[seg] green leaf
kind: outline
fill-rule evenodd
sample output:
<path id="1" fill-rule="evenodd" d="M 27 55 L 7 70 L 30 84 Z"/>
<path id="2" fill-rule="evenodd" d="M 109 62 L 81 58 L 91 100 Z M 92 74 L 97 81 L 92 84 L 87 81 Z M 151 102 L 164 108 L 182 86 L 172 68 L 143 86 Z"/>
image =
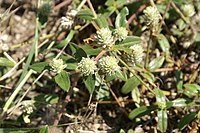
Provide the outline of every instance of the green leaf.
<path id="1" fill-rule="evenodd" d="M 156 89 L 153 91 L 155 91 L 156 99 L 157 102 L 166 103 L 165 96 L 162 91 L 158 88 L 154 88 Z"/>
<path id="2" fill-rule="evenodd" d="M 159 38 L 158 41 L 159 44 L 163 52 L 165 52 L 168 56 L 170 52 L 169 49 L 170 51 L 170 46 L 169 42 L 166 37 L 162 34 L 160 34 L 158 38 Z"/>
<path id="3" fill-rule="evenodd" d="M 48 125 L 46 125 L 42 128 L 41 128 L 39 133 L 49 133 L 49 129 Z"/>
<path id="4" fill-rule="evenodd" d="M 46 62 L 40 62 L 36 63 L 30 66 L 30 68 L 34 70 L 39 73 L 40 73 L 44 70 L 47 65 L 48 67 L 48 63 Z"/>
<path id="5" fill-rule="evenodd" d="M 131 120 L 135 118 L 141 117 L 148 114 L 157 109 L 157 107 L 155 106 L 142 106 L 140 107 L 135 109 L 131 111 L 128 117 L 130 118 L 128 119 L 132 119 Z"/>
<path id="6" fill-rule="evenodd" d="M 125 73 L 120 70 L 115 73 L 116 77 L 117 77 L 123 81 L 126 81 L 127 79 L 126 73 Z"/>
<path id="7" fill-rule="evenodd" d="M 150 72 L 148 71 L 144 72 L 140 74 L 151 83 L 154 83 L 155 79 L 154 75 Z"/>
<path id="8" fill-rule="evenodd" d="M 184 94 L 188 96 L 188 97 L 192 97 L 197 95 L 198 93 L 199 95 L 200 90 L 200 86 L 196 84 L 184 84 L 184 87 L 187 89 L 184 90 Z"/>
<path id="9" fill-rule="evenodd" d="M 194 112 L 191 113 L 183 117 L 178 124 L 178 128 L 181 130 L 183 130 L 187 125 L 188 124 L 198 115 Z"/>
<path id="10" fill-rule="evenodd" d="M 129 11 L 127 7 L 124 7 L 117 16 L 115 22 L 115 27 L 117 28 L 122 27 L 126 27 L 127 22 L 126 17 L 129 13 Z"/>
<path id="11" fill-rule="evenodd" d="M 107 75 L 105 79 L 105 80 L 107 83 L 115 79 L 116 77 L 116 75 L 112 74 L 114 75 Z"/>
<path id="12" fill-rule="evenodd" d="M 166 132 L 167 126 L 167 110 L 165 109 L 163 110 L 159 110 L 157 111 L 158 123 L 159 130 L 162 132 Z"/>
<path id="13" fill-rule="evenodd" d="M 15 64 L 11 61 L 6 58 L 2 57 L 0 57 L 0 68 L 1 66 L 8 67 L 13 67 Z"/>
<path id="14" fill-rule="evenodd" d="M 140 81 L 134 76 L 130 78 L 129 78 L 123 86 L 121 90 L 122 92 L 122 93 L 126 94 L 130 92 L 137 87 L 140 83 Z"/>
<path id="15" fill-rule="evenodd" d="M 166 103 L 165 96 L 162 91 L 158 88 L 156 88 L 154 89 L 156 97 L 156 102 L 159 108 L 163 110 L 164 108 L 165 110 L 167 106 Z"/>
<path id="16" fill-rule="evenodd" d="M 130 48 L 119 45 L 114 45 L 112 48 L 112 50 L 117 51 L 123 51 L 129 54 L 131 54 L 131 50 L 132 51 Z"/>
<path id="17" fill-rule="evenodd" d="M 77 13 L 77 17 L 82 18 L 80 19 L 85 19 L 89 21 L 92 21 L 94 18 L 92 11 L 89 9 L 83 9 L 85 10 L 81 10 Z"/>
<path id="18" fill-rule="evenodd" d="M 176 85 L 178 93 L 183 93 L 183 73 L 179 70 L 178 69 L 175 73 L 176 79 Z"/>
<path id="19" fill-rule="evenodd" d="M 70 86 L 70 80 L 68 75 L 64 70 L 62 71 L 55 76 L 55 81 L 63 90 L 67 92 L 69 90 Z"/>
<path id="20" fill-rule="evenodd" d="M 131 94 L 132 98 L 135 103 L 135 104 L 138 108 L 140 105 L 139 105 L 141 100 L 140 99 L 140 93 L 138 87 L 136 87 L 136 88 L 132 90 Z"/>
<path id="21" fill-rule="evenodd" d="M 41 94 L 33 98 L 34 101 L 41 103 L 50 104 L 54 104 L 58 102 L 59 98 L 57 95 L 47 94 Z"/>
<path id="22" fill-rule="evenodd" d="M 86 77 L 84 77 L 84 80 L 83 80 L 87 89 L 88 89 L 88 90 L 91 95 L 94 91 L 95 85 L 95 75 L 90 75 Z"/>
<path id="23" fill-rule="evenodd" d="M 81 48 L 86 52 L 88 56 L 92 55 L 96 55 L 95 56 L 99 54 L 102 50 L 102 48 L 93 48 L 90 46 L 86 44 L 85 46 L 84 44 Z"/>
<path id="24" fill-rule="evenodd" d="M 187 106 L 187 105 L 189 101 L 183 98 L 179 98 L 172 101 L 173 104 L 171 105 L 174 107 L 183 107 Z"/>
<path id="25" fill-rule="evenodd" d="M 164 62 L 165 58 L 163 56 L 159 56 L 161 57 L 158 57 L 152 60 L 149 64 L 149 68 L 147 68 L 151 71 L 153 71 L 161 67 Z"/>
<path id="26" fill-rule="evenodd" d="M 129 47 L 135 45 L 133 44 L 137 44 L 141 43 L 141 38 L 137 36 L 128 36 L 126 39 L 121 42 L 118 43 L 118 45 L 125 47 Z"/>
<path id="27" fill-rule="evenodd" d="M 108 28 L 108 23 L 105 17 L 106 16 L 104 16 L 100 14 L 101 15 L 98 15 L 97 19 L 95 21 L 97 25 L 101 28 Z"/>

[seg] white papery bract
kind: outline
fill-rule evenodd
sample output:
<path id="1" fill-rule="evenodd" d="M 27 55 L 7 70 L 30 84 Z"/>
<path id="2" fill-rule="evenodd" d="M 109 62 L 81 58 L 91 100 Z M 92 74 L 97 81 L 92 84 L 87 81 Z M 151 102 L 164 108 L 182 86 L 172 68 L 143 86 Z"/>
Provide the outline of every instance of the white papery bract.
<path id="1" fill-rule="evenodd" d="M 90 74 L 94 74 L 97 69 L 96 64 L 97 62 L 95 60 L 88 58 L 82 57 L 82 59 L 78 64 L 77 69 L 79 69 L 84 76 L 89 76 Z"/>
<path id="2" fill-rule="evenodd" d="M 76 10 L 72 10 L 68 12 L 67 12 L 65 17 L 62 17 L 61 20 L 61 27 L 65 29 L 71 29 L 74 24 L 75 18 L 77 14 L 77 11 Z"/>
<path id="3" fill-rule="evenodd" d="M 68 66 L 65 64 L 64 63 L 62 59 L 56 59 L 54 58 L 49 64 L 50 67 L 51 65 L 51 69 L 52 68 L 54 72 L 59 73 Z"/>
<path id="4" fill-rule="evenodd" d="M 97 44 L 103 47 L 104 48 L 108 48 L 112 47 L 112 46 L 114 43 L 114 39 L 112 35 L 112 31 L 111 31 L 107 28 L 103 28 L 98 31 L 97 32 L 95 36 L 94 37 L 97 42 Z"/>
<path id="5" fill-rule="evenodd" d="M 156 7 L 150 6 L 148 7 L 143 11 L 144 15 L 144 17 L 147 27 L 153 31 L 154 32 L 156 31 L 159 25 L 161 17 L 160 16 L 159 12 Z"/>
<path id="6" fill-rule="evenodd" d="M 120 27 L 116 29 L 115 28 L 114 33 L 115 37 L 120 41 L 121 41 L 127 38 L 128 34 L 128 32 L 125 27 Z"/>
<path id="7" fill-rule="evenodd" d="M 116 71 L 120 70 L 120 66 L 118 64 L 119 61 L 114 57 L 110 56 L 105 56 L 107 57 L 102 57 L 99 61 L 99 66 L 101 71 L 107 75 L 113 75 Z"/>

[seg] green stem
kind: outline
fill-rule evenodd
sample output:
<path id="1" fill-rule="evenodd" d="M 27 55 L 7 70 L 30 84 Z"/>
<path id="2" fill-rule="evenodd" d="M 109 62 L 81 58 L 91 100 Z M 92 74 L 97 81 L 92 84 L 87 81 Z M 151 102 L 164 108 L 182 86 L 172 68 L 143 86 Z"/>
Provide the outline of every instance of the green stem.
<path id="1" fill-rule="evenodd" d="M 146 56 L 145 61 L 145 68 L 149 67 L 148 66 L 149 60 L 149 56 L 150 50 L 152 43 L 152 31 L 150 31 L 150 35 L 148 43 Z"/>
<path id="2" fill-rule="evenodd" d="M 80 4 L 77 9 L 77 11 L 81 11 L 80 10 L 84 4 L 85 4 L 87 0 L 83 0 Z"/>
<path id="3" fill-rule="evenodd" d="M 125 62 L 118 57 L 116 53 L 111 53 L 126 67 L 139 81 L 146 87 L 146 88 L 152 92 L 152 94 L 156 95 L 155 94 L 155 92 L 148 86 L 146 84 L 135 72 L 135 71 L 128 66 Z M 154 86 L 155 88 L 155 85 Z"/>

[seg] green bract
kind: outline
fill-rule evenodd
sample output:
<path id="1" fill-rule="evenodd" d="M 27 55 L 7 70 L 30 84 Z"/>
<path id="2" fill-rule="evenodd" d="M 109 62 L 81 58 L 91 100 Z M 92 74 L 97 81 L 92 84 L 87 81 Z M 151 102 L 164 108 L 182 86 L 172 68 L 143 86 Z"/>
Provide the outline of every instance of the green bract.
<path id="1" fill-rule="evenodd" d="M 59 73 L 64 69 L 65 69 L 67 65 L 65 64 L 64 63 L 62 59 L 56 59 L 54 58 L 50 63 L 49 65 L 52 67 L 53 71 L 57 72 L 55 73 Z"/>
<path id="2" fill-rule="evenodd" d="M 98 42 L 96 43 L 100 45 L 104 48 L 108 48 L 112 47 L 113 43 L 114 43 L 114 39 L 112 35 L 112 32 L 107 28 L 103 28 L 99 30 L 95 36 L 95 40 Z"/>
<path id="3" fill-rule="evenodd" d="M 121 68 L 118 66 L 118 61 L 115 57 L 109 56 L 105 56 L 107 57 L 103 57 L 99 60 L 99 64 L 100 70 L 103 70 L 101 71 L 107 75 L 112 75 L 113 74 Z"/>
<path id="4" fill-rule="evenodd" d="M 78 63 L 77 69 L 79 69 L 84 76 L 89 76 L 90 74 L 94 74 L 95 70 L 97 70 L 96 63 L 96 61 L 92 59 L 88 58 L 84 58 L 84 56 L 81 61 L 79 62 L 81 63 Z"/>

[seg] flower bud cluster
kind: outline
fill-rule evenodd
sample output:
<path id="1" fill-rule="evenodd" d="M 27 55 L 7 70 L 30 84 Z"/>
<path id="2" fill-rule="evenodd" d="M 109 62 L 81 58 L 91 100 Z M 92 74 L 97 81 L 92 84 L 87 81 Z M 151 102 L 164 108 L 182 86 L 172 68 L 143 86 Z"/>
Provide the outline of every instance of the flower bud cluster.
<path id="1" fill-rule="evenodd" d="M 75 10 L 71 10 L 71 11 L 66 13 L 66 16 L 61 18 L 61 27 L 65 29 L 69 29 L 72 28 L 73 24 L 74 24 L 75 18 L 77 14 L 77 11 Z"/>
<path id="2" fill-rule="evenodd" d="M 89 58 L 85 58 L 83 57 L 82 59 L 78 64 L 77 70 L 78 68 L 84 76 L 89 76 L 91 74 L 95 74 L 93 73 L 97 70 L 96 63 L 98 63 L 94 60 Z"/>
<path id="3" fill-rule="evenodd" d="M 92 59 L 88 58 L 84 58 L 84 56 L 78 65 L 77 68 L 78 69 L 81 71 L 82 75 L 87 76 L 91 75 L 89 74 L 94 74 L 96 70 L 97 71 L 98 71 L 97 67 L 97 63 L 99 68 L 104 74 L 108 75 L 112 75 L 113 74 L 121 68 L 118 65 L 118 61 L 115 57 L 109 56 L 105 56 L 107 57 L 103 57 L 97 62 Z"/>
<path id="4" fill-rule="evenodd" d="M 98 31 L 97 31 L 95 36 L 94 37 L 97 42 L 97 44 L 103 47 L 104 48 L 111 48 L 114 44 L 116 40 L 122 41 L 122 40 L 126 39 L 127 35 L 128 35 L 128 31 L 125 29 L 127 28 L 121 27 L 118 28 L 114 30 L 114 33 L 112 33 L 112 31 L 108 28 L 102 28 Z"/>
<path id="5" fill-rule="evenodd" d="M 121 41 L 127 38 L 128 34 L 128 32 L 125 27 L 120 27 L 116 29 L 115 28 L 114 34 L 116 38 L 120 41 Z"/>
<path id="6" fill-rule="evenodd" d="M 147 27 L 153 31 L 153 32 L 156 31 L 159 25 L 161 17 L 160 16 L 159 12 L 156 7 L 150 6 L 146 8 L 143 12 L 144 12 L 144 16 Z"/>
<path id="7" fill-rule="evenodd" d="M 23 113 L 29 114 L 33 113 L 35 106 L 34 107 L 34 102 L 29 100 L 27 101 L 23 101 L 21 106 L 20 109 L 21 109 Z"/>
<path id="8" fill-rule="evenodd" d="M 68 66 L 65 64 L 64 63 L 62 59 L 55 59 L 55 58 L 50 62 L 49 66 L 50 65 L 54 72 L 59 73 Z"/>
<path id="9" fill-rule="evenodd" d="M 134 66 L 137 64 L 140 64 L 142 62 L 144 54 L 144 50 L 142 46 L 138 44 L 136 44 L 130 47 L 131 51 L 132 50 L 131 54 L 127 54 L 126 53 L 125 60 L 129 65 Z"/>
<path id="10" fill-rule="evenodd" d="M 120 70 L 120 66 L 119 68 L 118 63 L 119 62 L 115 57 L 109 56 L 105 56 L 107 57 L 102 57 L 99 61 L 99 66 L 101 71 L 107 75 L 113 75 L 116 71 Z"/>

